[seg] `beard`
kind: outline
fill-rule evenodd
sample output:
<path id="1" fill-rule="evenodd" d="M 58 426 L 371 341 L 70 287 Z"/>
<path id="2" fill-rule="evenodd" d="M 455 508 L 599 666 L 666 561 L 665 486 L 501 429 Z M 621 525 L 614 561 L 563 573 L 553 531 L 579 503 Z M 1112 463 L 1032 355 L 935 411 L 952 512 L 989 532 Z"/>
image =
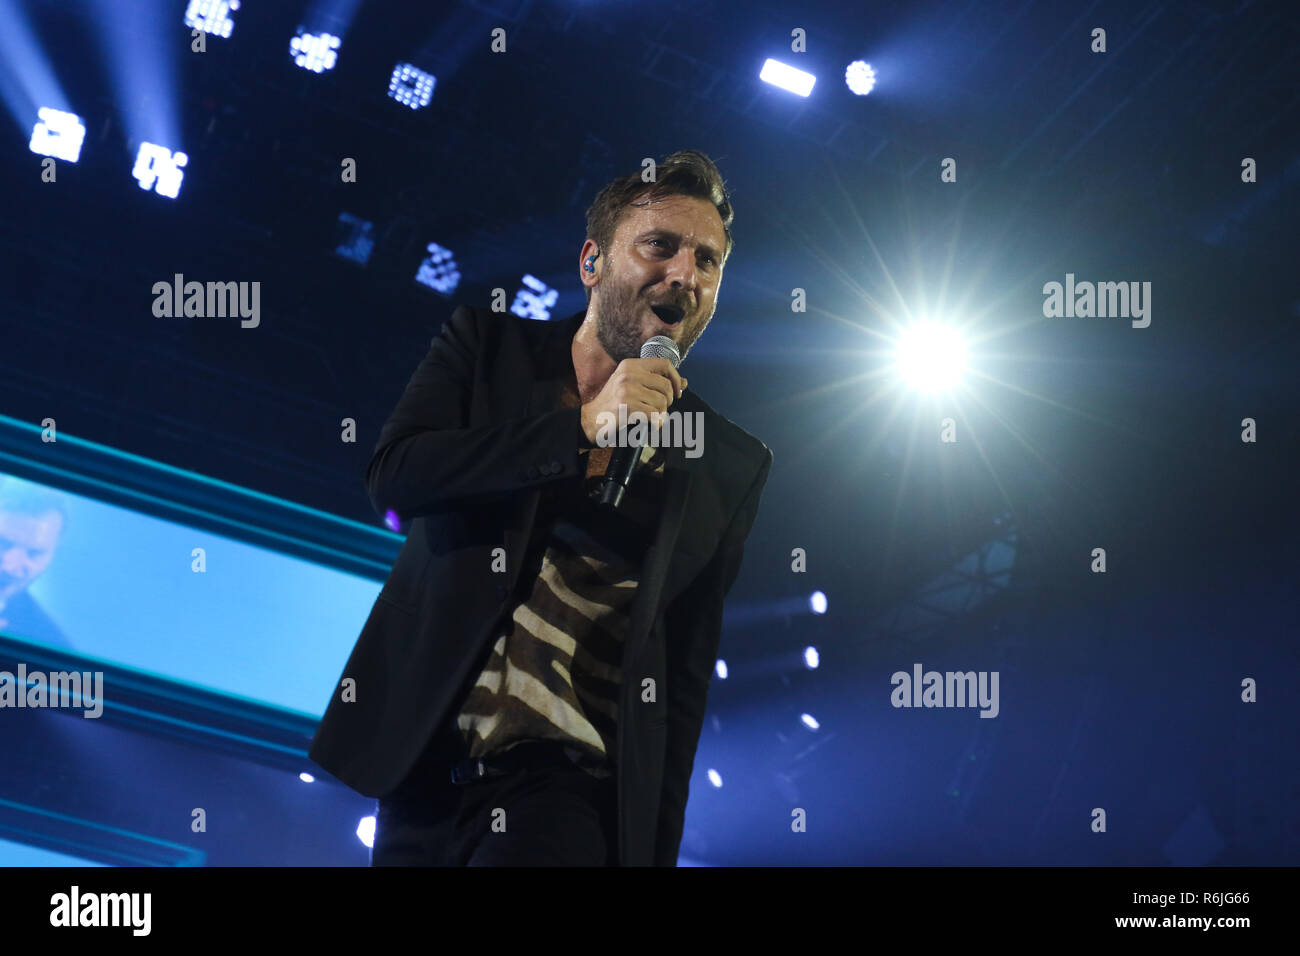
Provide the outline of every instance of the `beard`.
<path id="1" fill-rule="evenodd" d="M 607 269 L 600 285 L 600 301 L 597 319 L 597 337 L 601 346 L 616 363 L 629 358 L 639 358 L 644 341 L 643 316 L 653 300 L 641 294 L 629 284 L 624 283 Z M 707 318 L 695 328 L 689 325 L 691 304 L 688 294 L 684 293 L 671 293 L 655 298 L 655 304 L 674 304 L 683 310 L 684 318 L 672 329 L 677 334 L 672 335 L 683 361 L 708 322 Z"/>

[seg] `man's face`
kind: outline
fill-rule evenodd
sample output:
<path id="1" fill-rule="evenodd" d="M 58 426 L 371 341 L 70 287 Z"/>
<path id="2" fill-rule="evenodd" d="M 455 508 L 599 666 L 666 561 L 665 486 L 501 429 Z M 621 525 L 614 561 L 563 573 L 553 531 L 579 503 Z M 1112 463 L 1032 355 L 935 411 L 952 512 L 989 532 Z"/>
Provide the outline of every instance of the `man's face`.
<path id="1" fill-rule="evenodd" d="M 601 345 L 614 361 L 639 357 L 642 344 L 653 335 L 667 335 L 675 341 L 683 360 L 713 316 L 723 268 L 722 260 L 727 238 L 717 209 L 707 200 L 673 194 L 645 205 L 628 207 L 617 227 L 611 249 L 601 250 L 600 280 L 592 292 L 597 301 L 597 333 Z M 656 315 L 651 306 L 676 306 L 681 312 L 670 323 Z"/>
<path id="2" fill-rule="evenodd" d="M 0 508 L 0 601 L 6 601 L 27 588 L 48 566 L 52 558 L 62 524 L 62 517 L 55 511 L 36 516 L 7 511 Z"/>

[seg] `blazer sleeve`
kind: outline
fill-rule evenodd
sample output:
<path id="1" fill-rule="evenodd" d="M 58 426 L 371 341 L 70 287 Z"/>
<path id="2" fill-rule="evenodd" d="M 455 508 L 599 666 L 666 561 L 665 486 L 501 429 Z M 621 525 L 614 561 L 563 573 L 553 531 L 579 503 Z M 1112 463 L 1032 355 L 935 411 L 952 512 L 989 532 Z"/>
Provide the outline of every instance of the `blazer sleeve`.
<path id="1" fill-rule="evenodd" d="M 706 708 L 707 693 L 716 663 L 721 634 L 723 603 L 740 571 L 745 543 L 755 518 L 774 455 L 769 448 L 753 482 L 727 529 L 714 556 L 696 578 L 677 597 L 664 615 L 668 650 L 668 672 L 665 762 L 653 861 L 656 866 L 676 866 L 683 829 L 689 784 Z"/>
<path id="2" fill-rule="evenodd" d="M 460 499 L 497 496 L 575 475 L 580 468 L 578 448 L 585 444 L 579 408 L 562 408 L 538 415 L 474 427 L 468 427 L 481 335 L 473 308 L 459 306 L 434 339 L 381 432 L 367 469 L 366 482 L 371 504 L 381 517 L 392 509 L 403 521 L 453 507 Z"/>

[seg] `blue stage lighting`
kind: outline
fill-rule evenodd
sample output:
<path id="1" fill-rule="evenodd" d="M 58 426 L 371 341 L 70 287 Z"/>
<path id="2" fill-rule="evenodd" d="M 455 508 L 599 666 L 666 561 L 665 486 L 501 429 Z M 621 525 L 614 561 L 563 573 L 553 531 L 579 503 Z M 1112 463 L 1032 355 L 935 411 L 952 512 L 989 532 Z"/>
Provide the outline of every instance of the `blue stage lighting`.
<path id="1" fill-rule="evenodd" d="M 416 280 L 444 294 L 450 294 L 457 286 L 461 276 L 451 251 L 435 243 L 429 243 L 426 248 L 430 254 L 421 263 L 417 271 Z"/>
<path id="2" fill-rule="evenodd" d="M 390 97 L 414 110 L 426 106 L 431 100 L 437 79 L 431 74 L 419 69 L 408 63 L 400 63 L 393 70 L 388 91 Z"/>
<path id="3" fill-rule="evenodd" d="M 356 830 L 356 834 L 362 843 L 369 848 L 373 848 L 376 828 L 376 816 L 369 815 L 364 817 L 360 820 Z"/>
<path id="4" fill-rule="evenodd" d="M 816 669 L 819 665 L 819 652 L 815 646 L 808 646 L 804 652 L 804 658 L 805 664 L 808 669 Z"/>
<path id="5" fill-rule="evenodd" d="M 335 65 L 337 58 L 336 52 L 342 43 L 340 38 L 327 33 L 313 34 L 301 32 L 301 27 L 300 32 L 290 41 L 290 51 L 296 65 L 317 73 L 332 69 Z"/>
<path id="6" fill-rule="evenodd" d="M 517 291 L 515 299 L 510 308 L 511 312 L 522 317 L 539 320 L 547 320 L 551 318 L 550 308 L 558 300 L 558 291 L 549 287 L 540 280 L 528 273 L 522 280 L 526 288 Z"/>
<path id="7" fill-rule="evenodd" d="M 814 614 L 824 614 L 827 609 L 827 597 L 822 591 L 816 591 L 809 597 L 809 604 L 810 608 Z"/>
<path id="8" fill-rule="evenodd" d="M 86 130 L 80 118 L 74 114 L 43 106 L 38 111 L 39 120 L 34 126 L 28 148 L 37 154 L 65 160 L 74 163 L 78 161 Z"/>
<path id="9" fill-rule="evenodd" d="M 774 59 L 769 58 L 765 62 L 760 72 L 760 79 L 771 84 L 801 96 L 808 97 L 815 83 L 816 77 L 811 74 L 788 65 Z"/>
<path id="10" fill-rule="evenodd" d="M 188 164 L 188 155 L 179 151 L 174 153 L 161 145 L 144 142 L 140 146 L 132 172 L 133 177 L 137 180 L 141 188 L 147 191 L 151 189 L 168 198 L 177 198 L 184 175 L 181 169 Z"/>
<path id="11" fill-rule="evenodd" d="M 190 0 L 184 16 L 184 22 L 187 27 L 224 38 L 229 38 L 234 25 L 231 13 L 240 9 L 240 0 Z"/>
<path id="12" fill-rule="evenodd" d="M 847 85 L 852 92 L 857 95 L 865 95 L 871 92 L 876 82 L 876 74 L 870 65 L 864 61 L 859 60 L 852 63 L 846 68 L 845 79 Z"/>
<path id="13" fill-rule="evenodd" d="M 334 251 L 336 255 L 363 265 L 367 264 L 374 247 L 373 222 L 363 220 L 344 211 L 339 215 L 337 233 L 338 243 Z"/>

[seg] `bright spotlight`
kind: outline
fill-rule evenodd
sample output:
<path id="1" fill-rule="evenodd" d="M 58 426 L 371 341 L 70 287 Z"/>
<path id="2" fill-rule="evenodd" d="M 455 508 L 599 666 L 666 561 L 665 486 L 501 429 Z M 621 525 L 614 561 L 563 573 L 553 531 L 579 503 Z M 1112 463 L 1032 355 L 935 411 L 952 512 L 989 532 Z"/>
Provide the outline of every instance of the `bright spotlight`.
<path id="1" fill-rule="evenodd" d="M 356 834 L 362 843 L 369 848 L 373 848 L 376 828 L 376 818 L 373 814 L 361 818 L 356 830 Z"/>
<path id="2" fill-rule="evenodd" d="M 715 668 L 717 676 L 721 679 L 726 679 L 728 675 L 728 670 L 726 662 L 722 659 L 718 659 L 716 663 L 716 668 Z"/>
<path id="3" fill-rule="evenodd" d="M 815 614 L 824 614 L 827 609 L 827 597 L 822 591 L 816 591 L 809 597 L 809 604 L 811 611 Z"/>
<path id="4" fill-rule="evenodd" d="M 815 646 L 808 646 L 804 652 L 804 658 L 805 664 L 808 669 L 816 669 L 819 665 L 819 652 Z"/>
<path id="5" fill-rule="evenodd" d="M 182 170 L 188 163 L 188 155 L 180 150 L 174 153 L 165 147 L 144 141 L 138 151 L 132 174 L 142 189 L 155 191 L 160 195 L 173 199 L 177 197 L 184 177 Z"/>
<path id="6" fill-rule="evenodd" d="M 805 726 L 812 730 L 816 730 L 820 728 L 819 722 L 810 714 L 806 713 L 802 714 L 800 719 Z"/>
<path id="7" fill-rule="evenodd" d="M 319 73 L 325 70 L 333 69 L 337 60 L 337 51 L 342 43 L 340 38 L 327 33 L 313 34 L 301 32 L 290 41 L 290 52 L 297 66 Z"/>
<path id="8" fill-rule="evenodd" d="M 307 772 L 302 772 L 298 775 L 300 780 L 306 783 L 310 783 L 315 781 L 315 777 L 311 774 Z"/>
<path id="9" fill-rule="evenodd" d="M 510 308 L 511 312 L 522 317 L 542 321 L 549 320 L 551 316 L 550 308 L 557 302 L 558 290 L 552 288 L 531 274 L 526 274 L 522 281 L 527 288 L 518 290 L 515 299 Z"/>
<path id="10" fill-rule="evenodd" d="M 845 72 L 845 81 L 850 90 L 857 95 L 865 95 L 871 92 L 876 82 L 876 74 L 870 65 L 864 61 L 859 60 L 850 63 Z"/>
<path id="11" fill-rule="evenodd" d="M 74 163 L 78 161 L 86 130 L 79 117 L 74 114 L 43 106 L 38 111 L 39 121 L 34 125 L 29 145 L 32 152 Z"/>
<path id="12" fill-rule="evenodd" d="M 414 110 L 427 105 L 431 100 L 437 79 L 431 74 L 419 69 L 408 63 L 399 63 L 394 69 L 390 79 L 388 96 Z"/>
<path id="13" fill-rule="evenodd" d="M 895 358 L 899 374 L 911 387 L 924 392 L 940 392 L 952 389 L 960 382 L 966 366 L 966 346 L 958 332 L 953 328 L 927 319 L 905 329 L 899 340 Z"/>
<path id="14" fill-rule="evenodd" d="M 225 38 L 230 38 L 234 23 L 230 13 L 240 10 L 240 0 L 190 0 L 184 16 L 184 22 L 187 27 Z"/>
<path id="15" fill-rule="evenodd" d="M 707 772 L 707 776 L 711 784 L 716 788 L 722 788 L 722 779 L 719 773 L 714 769 L 710 768 Z"/>
<path id="16" fill-rule="evenodd" d="M 760 79 L 766 82 L 801 96 L 808 97 L 815 83 L 816 77 L 811 74 L 788 65 L 774 59 L 769 58 L 765 62 L 760 72 Z"/>
<path id="17" fill-rule="evenodd" d="M 443 294 L 451 294 L 455 289 L 462 277 L 452 251 L 431 241 L 425 249 L 430 254 L 422 260 L 416 274 L 416 281 L 426 285 Z"/>

